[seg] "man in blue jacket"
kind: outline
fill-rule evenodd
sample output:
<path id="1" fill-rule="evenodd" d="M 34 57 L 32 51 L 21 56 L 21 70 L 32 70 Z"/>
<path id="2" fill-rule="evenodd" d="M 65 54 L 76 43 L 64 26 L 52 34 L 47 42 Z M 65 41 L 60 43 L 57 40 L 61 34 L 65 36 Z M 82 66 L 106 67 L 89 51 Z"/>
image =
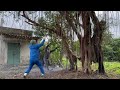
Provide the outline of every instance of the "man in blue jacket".
<path id="1" fill-rule="evenodd" d="M 29 66 L 25 72 L 24 73 L 24 78 L 26 78 L 26 77 L 29 73 L 31 70 L 34 64 L 35 65 L 36 64 L 39 68 L 41 72 L 41 76 L 44 76 L 45 73 L 43 68 L 42 64 L 39 59 L 40 59 L 39 55 L 40 53 L 39 48 L 44 45 L 45 39 L 47 37 L 43 37 L 43 39 L 41 43 L 39 44 L 36 43 L 36 40 L 32 40 L 31 39 L 29 48 L 30 50 L 30 62 Z"/>

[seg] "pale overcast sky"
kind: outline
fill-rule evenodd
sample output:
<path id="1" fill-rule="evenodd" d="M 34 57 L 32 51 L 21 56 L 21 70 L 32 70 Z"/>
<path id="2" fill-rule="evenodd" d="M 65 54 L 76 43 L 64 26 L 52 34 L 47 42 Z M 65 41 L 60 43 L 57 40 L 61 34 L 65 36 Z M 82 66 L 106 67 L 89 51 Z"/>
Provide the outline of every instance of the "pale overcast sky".
<path id="1" fill-rule="evenodd" d="M 17 22 L 16 22 L 14 18 L 11 18 L 14 16 L 8 16 L 8 17 L 0 15 L 0 26 L 2 21 L 3 23 L 2 17 L 4 20 L 3 26 L 5 27 L 16 28 L 28 30 L 33 30 L 31 25 L 28 25 L 28 24 L 24 22 L 24 18 L 23 18 Z M 120 19 L 119 14 L 120 16 L 120 12 L 118 11 L 109 11 L 109 19 L 110 17 L 109 23 L 113 23 L 114 22 L 115 24 L 116 25 L 109 24 L 110 28 L 109 28 L 112 33 L 113 35 L 114 33 L 114 37 L 120 37 L 120 20 L 119 22 Z M 103 11 L 96 11 L 96 15 L 100 18 L 99 19 L 103 18 Z M 114 17 L 114 21 L 113 20 Z"/>

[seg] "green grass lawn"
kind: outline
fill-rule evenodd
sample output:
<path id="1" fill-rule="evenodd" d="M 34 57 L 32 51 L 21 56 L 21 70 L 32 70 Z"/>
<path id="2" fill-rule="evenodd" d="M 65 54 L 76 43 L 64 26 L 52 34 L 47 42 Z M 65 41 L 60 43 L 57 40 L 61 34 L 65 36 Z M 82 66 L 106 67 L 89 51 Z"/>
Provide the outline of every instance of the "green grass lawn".
<path id="1" fill-rule="evenodd" d="M 120 76 L 120 62 L 104 62 L 104 66 L 106 73 L 110 73 L 118 75 L 119 74 Z M 98 68 L 98 64 L 93 64 L 92 67 L 93 70 L 96 70 Z"/>
<path id="2" fill-rule="evenodd" d="M 119 74 L 120 76 L 120 62 L 104 62 L 104 64 L 106 72 L 115 74 Z"/>
<path id="3" fill-rule="evenodd" d="M 108 73 L 115 74 L 116 75 L 120 75 L 120 62 L 112 62 L 104 61 L 105 72 Z M 93 63 L 91 67 L 93 71 L 97 70 L 98 66 L 98 64 L 97 63 Z M 69 62 L 66 62 L 66 59 L 64 57 L 63 62 L 63 63 L 66 68 L 66 63 L 68 67 L 69 66 Z M 81 68 L 81 62 L 78 61 L 78 66 L 80 70 Z"/>

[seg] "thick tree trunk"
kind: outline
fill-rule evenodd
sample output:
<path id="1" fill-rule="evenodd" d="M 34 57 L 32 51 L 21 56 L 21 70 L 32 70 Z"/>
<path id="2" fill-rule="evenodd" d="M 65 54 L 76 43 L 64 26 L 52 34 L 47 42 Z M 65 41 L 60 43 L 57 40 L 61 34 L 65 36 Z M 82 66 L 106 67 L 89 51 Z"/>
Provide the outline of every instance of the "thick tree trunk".
<path id="1" fill-rule="evenodd" d="M 63 43 L 65 50 L 66 48 L 67 58 L 69 59 L 70 65 L 70 69 L 68 70 L 75 70 L 76 69 L 77 71 L 77 59 L 81 59 L 79 57 L 75 56 L 69 48 L 69 43 L 68 45 L 67 40 L 64 36 L 62 39 L 64 44 Z"/>
<path id="2" fill-rule="evenodd" d="M 61 47 L 60 54 L 60 66 L 63 67 L 62 63 L 63 53 L 63 43 L 61 43 Z"/>
<path id="3" fill-rule="evenodd" d="M 81 37 L 80 44 L 80 53 L 82 54 L 80 54 L 82 65 L 82 69 L 84 73 L 84 62 L 85 58 L 85 54 L 84 50 L 85 52 L 84 47 L 84 37 Z"/>
<path id="4" fill-rule="evenodd" d="M 91 73 L 91 65 L 90 67 L 91 63 L 91 31 L 90 18 L 88 13 L 90 12 L 85 11 L 87 12 L 82 12 L 82 19 L 84 32 L 84 36 L 81 40 L 81 56 L 82 64 L 83 72 L 88 74 Z M 84 54 L 83 52 L 84 50 Z"/>
<path id="5" fill-rule="evenodd" d="M 94 48 L 96 57 L 98 64 L 98 69 L 99 73 L 103 73 L 104 75 L 105 72 L 103 62 L 103 54 L 101 46 L 102 38 L 103 31 L 102 30 L 101 25 L 98 19 L 95 14 L 95 12 L 91 11 L 90 15 L 91 15 L 92 20 L 94 24 L 94 36 L 93 34 Z"/>

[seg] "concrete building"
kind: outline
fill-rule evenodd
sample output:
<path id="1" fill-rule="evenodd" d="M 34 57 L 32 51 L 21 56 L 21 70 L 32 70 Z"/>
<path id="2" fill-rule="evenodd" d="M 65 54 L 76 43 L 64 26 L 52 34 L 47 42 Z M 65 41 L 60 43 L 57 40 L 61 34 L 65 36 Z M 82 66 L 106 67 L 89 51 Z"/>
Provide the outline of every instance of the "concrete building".
<path id="1" fill-rule="evenodd" d="M 32 39 L 39 40 L 39 37 L 33 37 L 32 35 L 33 31 L 24 30 L 12 28 L 4 27 L 0 27 L 0 64 L 4 64 L 2 65 L 7 64 L 17 65 L 24 64 L 28 64 L 29 60 L 29 41 Z"/>

